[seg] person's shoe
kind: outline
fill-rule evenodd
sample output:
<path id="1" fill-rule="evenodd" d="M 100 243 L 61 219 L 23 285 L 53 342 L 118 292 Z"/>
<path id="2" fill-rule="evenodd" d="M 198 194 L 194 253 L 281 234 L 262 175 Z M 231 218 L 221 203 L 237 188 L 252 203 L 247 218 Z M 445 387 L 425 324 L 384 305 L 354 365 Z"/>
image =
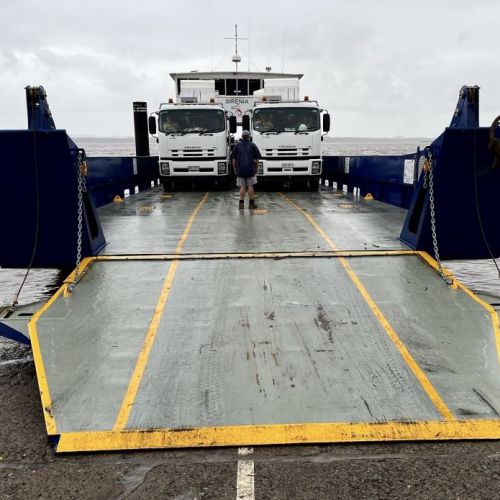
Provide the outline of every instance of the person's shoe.
<path id="1" fill-rule="evenodd" d="M 239 200 L 239 209 L 244 209 L 244 200 Z"/>
<path id="2" fill-rule="evenodd" d="M 256 209 L 258 208 L 257 205 L 256 205 L 254 200 L 253 199 L 249 201 L 249 209 Z"/>

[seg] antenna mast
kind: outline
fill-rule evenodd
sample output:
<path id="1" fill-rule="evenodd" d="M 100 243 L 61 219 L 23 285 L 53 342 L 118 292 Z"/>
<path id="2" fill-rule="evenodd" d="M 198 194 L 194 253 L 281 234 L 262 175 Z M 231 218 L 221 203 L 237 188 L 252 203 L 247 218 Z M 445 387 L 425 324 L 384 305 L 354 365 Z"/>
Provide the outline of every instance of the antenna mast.
<path id="1" fill-rule="evenodd" d="M 238 37 L 237 26 L 237 24 L 235 24 L 235 36 L 233 37 L 225 37 L 225 39 L 230 39 L 235 41 L 235 53 L 232 57 L 232 62 L 234 62 L 236 67 L 236 73 L 238 70 L 238 65 L 241 61 L 241 57 L 239 53 L 238 52 L 238 40 L 247 40 L 247 38 L 243 37 Z"/>

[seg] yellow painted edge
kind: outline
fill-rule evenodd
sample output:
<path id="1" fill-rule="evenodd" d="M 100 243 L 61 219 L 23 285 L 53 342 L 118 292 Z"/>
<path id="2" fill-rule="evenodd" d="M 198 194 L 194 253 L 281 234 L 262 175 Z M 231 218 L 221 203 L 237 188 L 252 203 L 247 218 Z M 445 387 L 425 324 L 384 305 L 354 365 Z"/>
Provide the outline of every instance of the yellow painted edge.
<path id="1" fill-rule="evenodd" d="M 56 452 L 71 452 L 193 447 L 296 444 L 358 442 L 392 441 L 441 440 L 500 439 L 500 420 L 456 420 L 447 421 L 392 422 L 376 423 L 316 423 L 207 427 L 184 429 L 159 429 L 143 430 L 61 433 Z"/>
<path id="2" fill-rule="evenodd" d="M 339 261 L 344 268 L 365 301 L 394 345 L 407 364 L 434 405 L 446 420 L 453 420 L 454 416 L 445 403 L 424 372 L 413 358 L 408 350 L 369 293 L 349 264 L 345 257 L 339 257 Z M 283 194 L 279 193 L 285 200 L 304 215 L 315 229 L 334 250 L 339 250 L 336 246 L 324 231 L 308 213 Z"/>
<path id="3" fill-rule="evenodd" d="M 54 303 L 60 296 L 64 294 L 68 284 L 72 281 L 75 271 L 73 271 L 63 283 L 63 284 L 51 298 L 33 315 L 28 324 L 28 327 L 39 389 L 42 405 L 43 413 L 48 436 L 57 435 L 57 427 L 53 410 L 51 398 L 45 368 L 43 361 L 38 335 L 37 322 L 41 317 Z M 92 258 L 84 258 L 80 265 L 79 272 L 83 272 L 87 268 L 94 259 Z"/>
<path id="4" fill-rule="evenodd" d="M 443 272 L 449 277 L 453 279 L 457 287 L 461 289 L 470 297 L 484 308 L 489 314 L 491 318 L 497 353 L 498 360 L 500 365 L 500 321 L 496 310 L 488 303 L 479 297 L 466 286 L 454 277 L 452 273 L 443 267 Z M 438 265 L 435 259 L 430 256 L 427 252 L 419 251 L 417 253 L 424 261 L 438 272 Z"/>
<path id="5" fill-rule="evenodd" d="M 79 282 L 87 271 L 90 266 L 90 264 L 97 260 L 97 257 L 84 257 L 78 267 L 79 278 L 78 281 Z M 63 287 L 63 294 L 64 298 L 68 298 L 71 294 L 69 290 L 69 285 L 73 283 L 76 272 L 76 267 L 70 274 L 63 282 L 62 289 Z"/>
<path id="6" fill-rule="evenodd" d="M 135 401 L 149 357 L 169 295 L 178 266 L 180 260 L 173 260 L 170 266 L 166 277 L 152 318 L 140 353 L 137 360 L 132 376 L 130 380 L 114 425 L 114 431 L 120 431 L 124 429 L 127 423 Z M 176 248 L 176 254 L 181 252 L 194 221 L 197 215 L 208 196 L 208 191 L 194 209 L 190 217 L 179 242 Z"/>

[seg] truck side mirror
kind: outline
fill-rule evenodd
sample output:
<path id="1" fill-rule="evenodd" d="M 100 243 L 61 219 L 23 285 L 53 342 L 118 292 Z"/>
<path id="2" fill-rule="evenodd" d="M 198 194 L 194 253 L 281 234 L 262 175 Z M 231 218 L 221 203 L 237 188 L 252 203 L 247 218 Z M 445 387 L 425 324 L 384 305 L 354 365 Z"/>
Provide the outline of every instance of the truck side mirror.
<path id="1" fill-rule="evenodd" d="M 330 131 L 330 115 L 328 114 L 324 114 L 323 117 L 323 131 L 326 133 Z"/>
<path id="2" fill-rule="evenodd" d="M 149 132 L 151 135 L 155 135 L 157 131 L 156 123 L 156 119 L 155 116 L 150 116 L 148 120 Z"/>
<path id="3" fill-rule="evenodd" d="M 248 115 L 243 115 L 242 118 L 242 129 L 250 131 L 250 116 Z"/>
<path id="4" fill-rule="evenodd" d="M 237 121 L 236 116 L 230 116 L 229 119 L 229 130 L 231 134 L 232 134 L 236 133 L 237 129 Z"/>

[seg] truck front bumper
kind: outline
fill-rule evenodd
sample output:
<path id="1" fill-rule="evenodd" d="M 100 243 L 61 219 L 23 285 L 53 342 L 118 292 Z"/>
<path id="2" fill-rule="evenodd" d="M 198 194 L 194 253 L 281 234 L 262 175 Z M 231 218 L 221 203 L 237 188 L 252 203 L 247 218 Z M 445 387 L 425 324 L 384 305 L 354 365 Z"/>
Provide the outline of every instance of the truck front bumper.
<path id="1" fill-rule="evenodd" d="M 264 159 L 259 161 L 259 166 L 256 175 L 264 177 L 270 176 L 275 177 L 299 177 L 303 176 L 307 177 L 312 176 L 317 176 L 321 175 L 322 169 L 322 159 L 305 159 L 297 158 L 295 159 L 280 159 L 272 160 Z"/>
<path id="2" fill-rule="evenodd" d="M 159 160 L 159 173 L 161 177 L 198 177 L 221 176 L 229 175 L 229 165 L 227 160 L 223 159 L 208 160 L 193 158 L 192 160 L 186 161 L 181 161 L 162 159 Z"/>

